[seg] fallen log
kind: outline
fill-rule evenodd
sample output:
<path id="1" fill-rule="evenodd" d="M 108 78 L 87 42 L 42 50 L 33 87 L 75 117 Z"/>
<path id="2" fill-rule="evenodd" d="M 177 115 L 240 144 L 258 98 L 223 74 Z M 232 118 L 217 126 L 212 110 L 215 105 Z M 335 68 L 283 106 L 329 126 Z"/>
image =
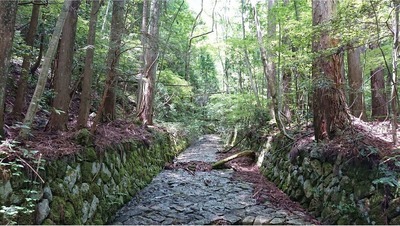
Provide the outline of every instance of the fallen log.
<path id="1" fill-rule="evenodd" d="M 223 168 L 223 165 L 228 162 L 234 159 L 241 157 L 247 156 L 252 157 L 250 156 L 255 156 L 255 152 L 253 151 L 243 151 L 236 154 L 230 156 L 217 162 L 216 162 L 212 165 L 212 169 L 218 169 Z"/>

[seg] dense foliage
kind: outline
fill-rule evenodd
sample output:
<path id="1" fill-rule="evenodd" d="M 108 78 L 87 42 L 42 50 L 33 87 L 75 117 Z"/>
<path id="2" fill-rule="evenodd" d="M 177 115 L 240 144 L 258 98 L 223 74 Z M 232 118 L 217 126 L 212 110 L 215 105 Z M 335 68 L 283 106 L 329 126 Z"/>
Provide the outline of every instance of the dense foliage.
<path id="1" fill-rule="evenodd" d="M 212 1 L 205 1 L 197 19 L 197 12 L 192 11 L 186 1 L 173 0 L 163 3 L 163 10 L 160 23 L 160 47 L 155 114 L 158 121 L 185 121 L 197 112 L 203 111 L 198 100 L 205 97 L 214 100 L 211 109 L 218 105 L 217 99 L 228 105 L 234 106 L 238 103 L 250 103 L 260 98 L 262 105 L 254 104 L 236 109 L 234 118 L 248 118 L 248 112 L 268 111 L 269 101 L 267 86 L 262 70 L 251 2 L 237 2 L 229 9 L 220 3 L 216 3 L 216 13 L 214 18 L 216 36 L 208 34 L 194 39 L 189 43 L 191 37 L 207 32 L 210 28 L 210 17 Z M 340 48 L 345 51 L 350 46 L 362 46 L 362 68 L 365 75 L 363 86 L 367 115 L 370 115 L 370 108 L 369 72 L 379 66 L 384 66 L 388 75 L 391 68 L 391 32 L 385 24 L 391 23 L 391 6 L 389 1 L 341 1 L 337 10 L 337 16 L 329 23 L 320 28 L 311 26 L 311 1 L 277 1 L 269 9 L 267 3 L 257 2 L 258 13 L 265 35 L 264 42 L 269 52 L 273 53 L 272 61 L 276 64 L 277 87 L 280 87 L 281 111 L 286 107 L 302 114 L 294 114 L 286 122 L 300 122 L 306 118 L 310 110 L 308 106 L 312 84 L 310 77 L 312 61 L 316 56 L 311 51 L 311 39 L 320 31 L 329 32 L 340 39 Z M 133 113 L 136 99 L 137 79 L 141 66 L 140 57 L 142 53 L 140 40 L 142 8 L 142 1 L 127 1 L 121 58 L 118 69 L 120 76 L 118 84 L 117 97 L 124 113 Z M 93 87 L 95 91 L 91 111 L 96 112 L 106 79 L 104 58 L 106 58 L 108 45 L 108 34 L 110 30 L 112 1 L 104 1 L 99 11 L 99 21 L 97 25 L 94 65 Z M 86 49 L 91 47 L 86 45 L 86 39 L 90 14 L 90 2 L 84 2 L 79 9 L 79 18 L 77 27 L 71 87 L 75 93 L 79 94 Z M 46 46 L 60 10 L 62 1 L 50 1 L 42 6 L 40 21 L 32 54 L 37 57 L 40 43 L 40 35 L 44 35 L 44 46 Z M 14 39 L 13 56 L 14 62 L 19 62 L 29 49 L 24 43 L 24 39 L 30 19 L 32 4 L 24 4 L 19 7 L 17 18 L 17 31 Z M 52 96 L 51 79 L 41 108 L 49 112 Z M 231 120 L 229 114 L 224 116 L 228 122 L 224 126 L 231 127 L 242 120 Z M 35 85 L 35 76 L 30 76 L 29 83 L 32 89 Z M 272 34 L 267 23 L 271 20 L 275 22 Z M 249 64 L 245 62 L 245 51 L 248 51 Z M 219 114 L 209 113 L 213 119 Z M 208 97 L 220 92 L 225 94 L 219 94 L 212 98 Z M 243 16 L 243 24 L 237 18 Z M 243 37 L 242 26 L 246 29 Z"/>
<path id="2" fill-rule="evenodd" d="M 84 71 L 93 69 L 93 77 L 90 81 L 89 121 L 83 127 L 91 127 L 94 134 L 98 117 L 100 123 L 120 119 L 148 126 L 148 124 L 138 120 L 141 95 L 146 91 L 150 99 L 150 116 L 155 118 L 155 123 L 173 128 L 184 127 L 189 137 L 208 132 L 217 132 L 229 136 L 240 131 L 242 135 L 252 129 L 267 125 L 278 128 L 285 134 L 285 128 L 295 125 L 299 127 L 313 121 L 315 102 L 313 95 L 318 88 L 343 92 L 347 102 L 343 105 L 354 113 L 350 99 L 355 90 L 350 73 L 351 68 L 361 67 L 361 86 L 356 88 L 363 102 L 362 115 L 355 115 L 365 120 L 392 118 L 392 129 L 397 123 L 396 104 L 399 98 L 397 90 L 398 24 L 396 20 L 399 4 L 392 0 L 337 1 L 330 19 L 318 24 L 313 19 L 313 13 L 317 10 L 311 0 L 279 0 L 259 1 L 237 0 L 224 1 L 208 0 L 186 0 L 152 1 L 127 0 L 122 4 L 123 24 L 120 34 L 121 42 L 116 47 L 112 41 L 115 18 L 113 14 L 114 0 L 101 0 L 100 9 L 92 10 L 93 1 L 81 1 L 76 12 L 77 16 L 76 30 L 72 29 L 69 36 L 62 36 L 58 40 L 73 38 L 72 63 L 61 75 L 66 77 L 71 73 L 70 80 L 62 86 L 68 88 L 67 109 L 59 109 L 54 106 L 57 94 L 57 75 L 60 56 L 65 52 L 59 44 L 53 47 L 50 41 L 63 12 L 63 0 L 33 1 L 40 6 L 40 14 L 32 48 L 27 42 L 31 18 L 34 7 L 31 1 L 20 0 L 16 16 L 15 33 L 11 48 L 11 69 L 4 75 L 5 97 L 5 132 L 1 138 L 16 140 L 20 138 L 15 131 L 22 128 L 37 131 L 47 131 L 51 116 L 67 114 L 65 131 L 82 130 L 76 124 L 79 106 L 84 88 Z M 23 61 L 29 59 L 28 66 L 33 66 L 37 60 L 43 67 L 46 49 L 57 48 L 55 59 L 51 59 L 49 72 L 43 72 L 42 68 L 32 71 L 27 78 L 28 87 L 20 115 L 14 115 L 13 110 L 23 72 Z M 339 57 L 336 63 L 340 64 L 341 83 L 335 83 L 328 79 L 314 76 L 317 61 L 333 57 Z M 40 97 L 38 112 L 33 112 L 35 122 L 31 125 L 24 124 L 21 117 L 25 116 L 39 78 L 43 73 L 46 80 L 45 90 Z M 98 13 L 94 45 L 87 44 L 92 12 Z M 330 43 L 322 51 L 314 51 L 317 40 L 329 36 Z M 146 74 L 156 68 L 154 87 L 143 89 L 144 85 L 151 83 Z M 347 58 L 354 50 L 360 50 L 358 57 L 360 62 L 353 66 Z M 95 49 L 92 65 L 86 63 L 88 49 Z M 116 113 L 116 117 L 99 117 L 107 111 L 110 105 Z M 375 100 L 384 111 L 379 114 L 375 112 L 376 105 Z M 157 22 L 155 14 L 160 9 L 160 14 Z M 105 104 L 110 98 L 114 105 Z M 383 97 L 378 101 L 376 92 Z M 377 76 L 380 87 L 375 86 Z M 151 28 L 157 35 L 150 35 Z M 150 50 L 155 51 L 151 57 Z"/>

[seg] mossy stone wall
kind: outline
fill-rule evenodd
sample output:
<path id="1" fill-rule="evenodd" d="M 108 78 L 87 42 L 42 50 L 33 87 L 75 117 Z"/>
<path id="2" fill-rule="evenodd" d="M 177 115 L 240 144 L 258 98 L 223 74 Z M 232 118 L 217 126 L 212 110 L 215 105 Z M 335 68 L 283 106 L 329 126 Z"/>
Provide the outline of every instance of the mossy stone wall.
<path id="1" fill-rule="evenodd" d="M 396 190 L 387 186 L 385 190 L 382 184 L 378 185 L 371 182 L 376 179 L 382 177 L 377 166 L 370 163 L 368 157 L 361 156 L 352 158 L 345 157 L 341 154 L 327 154 L 323 147 L 315 144 L 292 147 L 289 140 L 282 136 L 274 137 L 271 151 L 265 152 L 262 170 L 265 176 L 274 183 L 294 200 L 300 202 L 304 207 L 325 224 L 400 224 L 400 199 L 396 198 Z"/>
<path id="2" fill-rule="evenodd" d="M 157 133 L 151 144 L 147 144 L 137 141 L 127 141 L 118 143 L 99 152 L 92 147 L 88 147 L 80 153 L 63 157 L 56 160 L 47 162 L 41 174 L 45 181 L 44 185 L 37 182 L 35 185 L 25 183 L 33 178 L 28 175 L 20 177 L 12 177 L 7 180 L 0 180 L 0 203 L 7 206 L 18 205 L 27 197 L 19 191 L 30 187 L 38 191 L 35 209 L 34 213 L 20 213 L 16 219 L 18 224 L 105 224 L 114 213 L 127 202 L 141 189 L 146 185 L 163 169 L 164 165 L 187 146 L 187 140 L 172 141 L 168 134 Z"/>

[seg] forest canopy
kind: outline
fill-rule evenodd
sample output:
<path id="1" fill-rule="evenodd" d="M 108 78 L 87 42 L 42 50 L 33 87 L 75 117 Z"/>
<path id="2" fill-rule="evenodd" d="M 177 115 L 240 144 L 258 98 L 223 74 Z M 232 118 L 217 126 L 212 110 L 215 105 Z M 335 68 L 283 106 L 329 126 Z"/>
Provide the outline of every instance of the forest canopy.
<path id="1" fill-rule="evenodd" d="M 35 137 L 35 131 L 54 132 L 76 131 L 85 128 L 95 133 L 98 125 L 122 119 L 144 126 L 166 123 L 179 123 L 189 131 L 201 133 L 213 131 L 229 135 L 233 130 L 250 128 L 260 124 L 265 125 L 271 120 L 278 129 L 288 137 L 292 137 L 290 127 L 313 123 L 316 140 L 332 139 L 350 124 L 350 115 L 369 121 L 390 119 L 393 142 L 397 144 L 397 106 L 398 6 L 396 1 L 349 1 L 274 0 L 262 1 L 234 0 L 225 1 L 211 0 L 186 1 L 182 0 L 160 1 L 114 0 L 73 1 L 54 0 L 14 1 L 2 1 L 1 20 L 1 41 L 2 59 L 1 72 L 2 108 L 1 137 L 19 140 Z"/>

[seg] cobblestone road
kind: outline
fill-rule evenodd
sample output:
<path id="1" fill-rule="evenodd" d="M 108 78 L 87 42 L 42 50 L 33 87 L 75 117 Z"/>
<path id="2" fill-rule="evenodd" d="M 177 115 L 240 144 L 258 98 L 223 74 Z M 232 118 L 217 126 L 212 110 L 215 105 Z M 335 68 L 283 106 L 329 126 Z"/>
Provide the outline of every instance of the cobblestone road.
<path id="1" fill-rule="evenodd" d="M 221 223 L 228 224 L 313 224 L 307 221 L 304 213 L 297 211 L 290 211 L 277 208 L 267 201 L 261 204 L 256 204 L 256 200 L 253 197 L 253 189 L 251 183 L 241 182 L 235 180 L 231 180 L 233 174 L 233 170 L 213 170 L 209 172 L 196 172 L 193 174 L 183 169 L 165 170 L 152 180 L 153 181 L 128 203 L 123 208 L 119 210 L 111 224 L 137 225 L 138 224 L 162 224 L 166 225 L 177 224 L 184 224 L 201 225 Z M 175 159 L 175 162 L 179 162 L 202 161 L 211 163 L 216 161 L 216 152 L 222 148 L 220 139 L 216 136 L 212 135 L 206 135 L 190 147 Z"/>

